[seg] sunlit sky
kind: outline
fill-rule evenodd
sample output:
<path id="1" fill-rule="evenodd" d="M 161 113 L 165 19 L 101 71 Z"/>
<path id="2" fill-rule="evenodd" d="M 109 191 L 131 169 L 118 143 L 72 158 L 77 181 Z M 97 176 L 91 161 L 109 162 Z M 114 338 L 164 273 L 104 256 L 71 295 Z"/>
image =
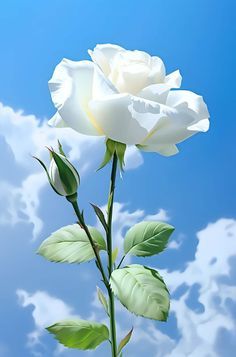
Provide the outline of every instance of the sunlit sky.
<path id="1" fill-rule="evenodd" d="M 235 197 L 236 174 L 235 165 L 235 91 L 234 87 L 235 39 L 235 2 L 231 0 L 171 0 L 122 1 L 94 0 L 89 2 L 77 0 L 25 1 L 10 0 L 0 3 L 0 143 L 2 163 L 0 173 L 0 279 L 1 283 L 0 308 L 0 357 L 60 356 L 109 356 L 109 346 L 104 343 L 95 352 L 65 351 L 44 331 L 44 327 L 66 316 L 79 316 L 85 319 L 105 321 L 105 316 L 96 301 L 95 286 L 100 282 L 93 263 L 78 266 L 50 263 L 35 254 L 40 242 L 61 226 L 74 223 L 75 217 L 68 203 L 51 190 L 40 168 L 30 155 L 35 154 L 46 160 L 45 145 L 55 144 L 57 137 L 61 140 L 69 156 L 81 173 L 80 203 L 90 224 L 97 224 L 88 203 L 93 202 L 104 207 L 107 198 L 109 167 L 97 173 L 95 171 L 103 156 L 103 143 L 88 137 L 81 137 L 65 129 L 53 129 L 47 126 L 47 119 L 52 116 L 55 110 L 51 101 L 47 83 L 55 67 L 64 57 L 74 60 L 89 59 L 87 51 L 99 43 L 114 43 L 129 49 L 139 49 L 162 58 L 168 73 L 179 68 L 183 77 L 182 87 L 202 95 L 208 105 L 211 118 L 210 132 L 197 135 L 179 145 L 180 153 L 168 159 L 153 153 L 142 154 L 130 152 L 123 178 L 118 177 L 115 210 L 114 234 L 115 244 L 120 245 L 126 229 L 144 219 L 163 219 L 176 227 L 170 246 L 162 255 L 147 260 L 137 259 L 131 261 L 152 266 L 160 270 L 170 288 L 172 299 L 170 316 L 167 323 L 152 322 L 129 315 L 117 304 L 118 333 L 121 337 L 134 325 L 133 343 L 125 350 L 124 356 L 183 357 L 233 357 L 236 346 L 235 312 L 236 308 L 236 220 Z"/>

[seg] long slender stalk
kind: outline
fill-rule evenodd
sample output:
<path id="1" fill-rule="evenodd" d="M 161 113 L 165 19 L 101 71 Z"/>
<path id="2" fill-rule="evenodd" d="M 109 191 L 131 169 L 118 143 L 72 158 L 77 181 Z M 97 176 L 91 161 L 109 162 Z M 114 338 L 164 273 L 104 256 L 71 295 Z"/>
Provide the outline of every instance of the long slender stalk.
<path id="1" fill-rule="evenodd" d="M 117 156 L 114 152 L 112 167 L 110 182 L 110 187 L 108 201 L 108 213 L 107 224 L 108 228 L 107 233 L 107 239 L 108 261 L 108 265 L 109 279 L 113 271 L 112 252 L 112 225 L 113 207 L 115 187 L 116 176 L 117 170 Z M 111 345 L 112 353 L 112 357 L 117 357 L 117 350 L 116 331 L 115 312 L 114 295 L 110 288 L 108 290 L 109 299 L 110 323 Z"/>
<path id="2" fill-rule="evenodd" d="M 92 238 L 92 237 L 87 226 L 84 221 L 83 217 L 80 211 L 78 206 L 77 201 L 71 201 L 71 203 L 73 207 L 79 222 L 81 226 L 84 230 L 89 240 L 95 255 L 98 269 L 100 270 L 103 279 L 104 285 L 105 283 L 106 288 L 110 290 L 109 282 L 108 281 L 105 273 L 103 267 L 98 250 L 97 250 Z"/>
<path id="3" fill-rule="evenodd" d="M 116 331 L 115 312 L 114 295 L 111 289 L 109 284 L 109 280 L 113 270 L 112 253 L 112 227 L 113 207 L 115 187 L 116 176 L 117 170 L 117 165 L 118 161 L 116 152 L 113 157 L 112 169 L 111 174 L 110 183 L 110 187 L 108 201 L 108 213 L 107 224 L 108 228 L 106 234 L 107 241 L 108 263 L 108 272 L 109 278 L 107 279 L 106 275 L 103 268 L 99 253 L 94 243 L 91 235 L 78 206 L 76 197 L 71 198 L 67 197 L 68 201 L 72 204 L 80 225 L 84 230 L 89 240 L 95 255 L 97 267 L 101 273 L 103 281 L 107 289 L 108 294 L 109 298 L 110 334 L 110 338 L 112 354 L 112 357 L 117 357 L 117 350 Z"/>

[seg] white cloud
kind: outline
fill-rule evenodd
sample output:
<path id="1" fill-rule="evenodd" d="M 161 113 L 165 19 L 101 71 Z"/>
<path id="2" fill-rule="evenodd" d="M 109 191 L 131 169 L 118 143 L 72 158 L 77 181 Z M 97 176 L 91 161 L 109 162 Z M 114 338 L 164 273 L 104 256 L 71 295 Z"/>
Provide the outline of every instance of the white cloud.
<path id="1" fill-rule="evenodd" d="M 124 329 L 128 330 L 133 324 L 134 333 L 129 350 L 129 356 L 135 356 L 138 352 L 141 357 L 147 354 L 157 357 L 196 357 L 200 356 L 209 357 L 222 357 L 221 353 L 216 349 L 216 343 L 221 330 L 225 329 L 234 340 L 236 333 L 236 324 L 228 306 L 230 301 L 236 303 L 236 281 L 231 282 L 230 277 L 232 270 L 230 259 L 236 256 L 236 220 L 230 219 L 220 219 L 214 223 L 209 224 L 206 228 L 197 233 L 198 244 L 194 260 L 188 263 L 183 271 L 173 271 L 159 270 L 166 282 L 173 296 L 171 300 L 171 312 L 176 316 L 178 333 L 182 337 L 177 341 L 160 331 L 156 324 L 147 320 L 138 318 L 128 313 L 121 305 L 117 305 L 117 315 L 122 331 L 118 330 L 119 334 L 124 334 Z M 118 205 L 119 217 L 118 224 L 122 226 L 121 211 L 122 205 Z M 198 293 L 194 298 L 190 298 L 194 287 L 198 287 Z M 93 306 L 97 309 L 101 306 L 96 301 L 96 296 L 94 296 Z M 175 295 L 181 286 L 186 286 L 182 294 Z M 139 212 L 134 220 L 143 216 L 143 210 Z M 225 355 L 232 356 L 227 351 L 229 347 L 225 345 Z M 125 214 L 123 217 L 125 222 Z"/>
<path id="2" fill-rule="evenodd" d="M 178 329 L 181 334 L 181 338 L 169 356 L 177 357 L 190 355 L 194 357 L 201 356 L 218 356 L 215 346 L 217 335 L 221 328 L 225 328 L 232 334 L 236 334 L 236 327 L 233 319 L 227 306 L 229 300 L 236 302 L 236 282 L 234 281 L 233 285 L 228 285 L 226 280 L 221 279 L 222 275 L 230 279 L 230 257 L 236 256 L 236 220 L 230 219 L 221 219 L 209 225 L 197 234 L 198 244 L 194 260 L 188 264 L 184 271 L 162 272 L 173 293 L 182 283 L 188 285 L 187 291 L 178 299 L 172 299 L 172 311 L 176 314 Z M 202 305 L 202 311 L 198 311 L 190 308 L 187 303 L 191 288 L 195 285 L 199 286 L 199 295 L 197 303 Z"/>
<path id="3" fill-rule="evenodd" d="M 73 308 L 60 299 L 50 295 L 44 291 L 36 291 L 35 293 L 31 294 L 24 290 L 20 289 L 16 291 L 18 299 L 20 305 L 25 308 L 29 306 L 33 306 L 32 316 L 35 324 L 35 329 L 28 334 L 27 339 L 28 337 L 27 345 L 35 356 L 43 356 L 40 351 L 37 351 L 37 347 L 40 346 L 43 348 L 47 347 L 42 343 L 41 338 L 44 332 L 45 327 L 49 326 L 54 323 L 60 320 L 68 318 L 73 318 L 78 317 L 73 313 Z M 59 353 L 63 348 L 58 348 L 55 350 Z"/>
<path id="4" fill-rule="evenodd" d="M 147 215 L 145 218 L 145 220 L 152 221 L 169 221 L 170 219 L 169 215 L 168 215 L 167 211 L 161 208 L 156 214 L 151 215 Z"/>
<path id="5" fill-rule="evenodd" d="M 143 164 L 143 158 L 139 150 L 134 146 L 128 146 L 125 155 L 125 170 L 129 170 L 134 169 L 138 167 Z"/>
<path id="6" fill-rule="evenodd" d="M 15 162 L 14 180 L 18 178 L 18 183 L 13 184 L 5 181 L 0 181 L 0 197 L 4 197 L 6 203 L 4 207 L 4 211 L 1 215 L 0 224 L 13 224 L 24 221 L 33 224 L 33 237 L 36 238 L 42 227 L 43 223 L 38 215 L 38 210 L 40 203 L 39 194 L 41 190 L 47 183 L 46 179 L 39 164 L 32 159 L 31 155 L 39 156 L 43 161 L 48 161 L 48 153 L 44 146 L 57 146 L 58 138 L 67 150 L 69 159 L 78 163 L 80 174 L 84 175 L 94 171 L 99 165 L 102 160 L 105 148 L 103 138 L 83 136 L 68 128 L 62 129 L 50 128 L 47 124 L 47 120 L 41 121 L 34 115 L 26 115 L 21 111 L 15 111 L 11 108 L 0 103 L 0 134 L 11 149 Z M 126 169 L 133 169 L 142 164 L 143 160 L 139 151 L 134 148 L 128 148 L 126 158 Z M 17 173 L 22 169 L 25 171 L 23 177 Z"/>

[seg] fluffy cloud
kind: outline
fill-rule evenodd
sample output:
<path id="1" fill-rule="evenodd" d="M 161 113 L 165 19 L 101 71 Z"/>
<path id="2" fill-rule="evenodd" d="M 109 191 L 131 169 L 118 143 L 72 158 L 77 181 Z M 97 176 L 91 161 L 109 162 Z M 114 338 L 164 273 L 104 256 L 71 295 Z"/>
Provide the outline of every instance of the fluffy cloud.
<path id="1" fill-rule="evenodd" d="M 31 155 L 35 155 L 48 162 L 48 154 L 44 146 L 49 146 L 56 147 L 58 138 L 68 152 L 68 157 L 73 161 L 79 162 L 79 168 L 80 174 L 85 175 L 94 170 L 102 160 L 104 148 L 104 140 L 96 137 L 89 137 L 81 135 L 67 128 L 63 129 L 49 128 L 46 120 L 42 121 L 33 115 L 26 115 L 21 111 L 15 111 L 11 108 L 7 107 L 0 103 L 0 137 L 4 142 L 4 151 L 10 151 L 12 156 L 10 161 L 15 165 L 11 175 L 8 180 L 4 179 L 3 172 L 0 176 L 0 196 L 6 203 L 2 209 L 3 213 L 1 216 L 0 224 L 13 224 L 24 221 L 33 224 L 33 237 L 36 238 L 43 225 L 37 213 L 39 206 L 39 194 L 41 190 L 47 183 L 46 178 L 42 171 L 41 167 L 32 159 Z M 136 148 L 128 147 L 126 157 L 126 169 L 133 169 L 142 164 L 143 160 L 139 151 Z M 9 160 L 5 160 L 5 171 L 10 171 L 8 168 Z M 94 160 L 87 160 L 92 156 Z M 14 183 L 10 181 L 14 179 Z"/>
<path id="2" fill-rule="evenodd" d="M 44 332 L 45 327 L 49 326 L 57 321 L 67 318 L 72 318 L 76 317 L 71 307 L 59 298 L 54 297 L 50 295 L 44 291 L 36 291 L 35 293 L 31 294 L 24 290 L 18 288 L 17 294 L 20 305 L 25 308 L 29 306 L 33 306 L 32 316 L 35 324 L 35 329 L 28 334 L 28 340 L 27 344 L 31 351 L 35 356 L 44 356 L 37 349 L 39 345 L 43 349 L 47 347 L 41 342 L 41 338 Z M 64 350 L 60 348 L 61 347 L 57 348 L 57 353 Z"/>
<path id="3" fill-rule="evenodd" d="M 173 271 L 159 270 L 166 282 L 171 292 L 171 315 L 175 316 L 177 324 L 177 334 L 181 337 L 176 341 L 167 333 L 162 333 L 161 325 L 129 315 L 122 307 L 118 305 L 118 318 L 121 326 L 127 330 L 133 325 L 135 327 L 132 342 L 127 349 L 129 356 L 134 356 L 139 350 L 139 356 L 147 354 L 157 357 L 174 357 L 201 356 L 208 357 L 227 356 L 232 356 L 236 346 L 235 340 L 236 328 L 234 317 L 236 306 L 236 287 L 235 272 L 236 250 L 236 220 L 230 219 L 220 219 L 214 223 L 209 224 L 206 228 L 197 233 L 198 244 L 194 260 L 188 263 L 183 271 Z M 142 211 L 137 211 L 135 215 L 130 216 L 136 220 L 142 216 Z M 227 342 L 222 350 L 219 338 Z M 93 306 L 99 309 L 99 305 L 94 298 Z M 122 225 L 120 219 L 116 222 Z M 127 217 L 127 211 L 123 218 Z M 121 238 L 119 233 L 117 239 Z M 128 214 L 128 223 L 130 218 Z"/>
<path id="4" fill-rule="evenodd" d="M 172 300 L 172 311 L 176 314 L 178 328 L 181 335 L 179 342 L 170 354 L 171 357 L 184 356 L 220 356 L 217 344 L 217 339 L 222 330 L 228 331 L 229 335 L 235 336 L 236 331 L 236 326 L 229 305 L 236 303 L 236 281 L 232 279 L 232 259 L 236 259 L 236 221 L 232 219 L 221 219 L 216 222 L 210 224 L 204 229 L 197 234 L 198 244 L 194 260 L 188 264 L 184 271 L 175 271 L 165 275 L 174 297 L 179 287 L 185 285 L 186 288 L 182 295 Z M 189 307 L 189 301 L 194 288 L 195 290 L 195 306 Z M 225 349 L 227 352 L 227 345 Z"/>

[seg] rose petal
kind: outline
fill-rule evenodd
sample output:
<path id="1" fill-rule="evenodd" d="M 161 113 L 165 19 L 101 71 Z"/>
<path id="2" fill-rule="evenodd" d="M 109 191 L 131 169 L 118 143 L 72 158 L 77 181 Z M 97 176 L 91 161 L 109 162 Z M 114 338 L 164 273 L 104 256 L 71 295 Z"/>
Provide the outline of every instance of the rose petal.
<path id="1" fill-rule="evenodd" d="M 180 88 L 182 81 L 182 77 L 179 70 L 176 70 L 165 77 L 165 83 L 171 88 Z"/>
<path id="2" fill-rule="evenodd" d="M 164 83 L 166 73 L 165 68 L 163 61 L 159 57 L 155 56 L 154 56 L 152 57 L 151 58 L 151 70 L 148 77 L 148 84 Z"/>
<path id="3" fill-rule="evenodd" d="M 54 115 L 48 122 L 49 125 L 54 127 L 61 128 L 68 127 L 68 126 L 62 119 L 59 113 L 57 111 Z"/>
<path id="4" fill-rule="evenodd" d="M 197 115 L 199 120 L 201 119 L 205 119 L 209 118 L 209 113 L 206 105 L 202 97 L 190 91 L 184 90 L 173 90 L 175 91 L 170 91 L 167 99 L 167 103 L 166 103 L 168 106 L 175 107 L 179 106 L 183 104 L 187 104 L 188 108 L 195 112 Z"/>
<path id="5" fill-rule="evenodd" d="M 92 97 L 94 99 L 101 99 L 109 95 L 118 93 L 117 89 L 114 86 L 104 74 L 97 65 L 96 67 L 96 69 L 94 72 L 93 84 Z"/>
<path id="6" fill-rule="evenodd" d="M 193 123 L 195 119 L 192 115 L 193 113 L 187 109 L 187 111 L 178 111 L 178 110 L 166 107 L 167 108 L 162 108 L 162 112 L 163 116 L 159 120 L 157 124 L 152 133 L 147 136 L 141 144 L 144 145 L 153 145 L 160 144 L 162 145 L 177 144 L 191 136 L 194 135 L 195 132 L 188 130 L 188 127 Z"/>
<path id="7" fill-rule="evenodd" d="M 110 63 L 116 54 L 117 53 L 121 51 L 125 51 L 126 50 L 117 45 L 107 44 L 97 44 L 93 51 L 89 50 L 88 52 L 94 62 L 99 66 L 106 76 L 108 76 L 110 72 Z"/>
<path id="8" fill-rule="evenodd" d="M 49 83 L 49 87 L 52 99 L 61 117 L 68 126 L 77 131 L 83 134 L 92 135 L 102 135 L 103 133 L 90 113 L 88 107 L 88 102 L 92 96 L 93 82 L 95 66 L 92 62 L 86 61 L 81 61 L 77 62 L 64 59 L 58 64 Z"/>
<path id="9" fill-rule="evenodd" d="M 178 153 L 179 151 L 176 145 L 172 144 L 166 145 L 160 145 L 156 144 L 158 145 L 150 145 L 138 146 L 142 151 L 151 152 L 156 152 L 164 156 L 172 156 Z"/>
<path id="10" fill-rule="evenodd" d="M 166 84 L 152 84 L 142 89 L 138 94 L 138 96 L 144 98 L 148 100 L 154 101 L 163 104 L 165 104 L 167 99 L 168 94 L 170 89 L 169 88 Z"/>
<path id="11" fill-rule="evenodd" d="M 167 102 L 168 106 L 161 105 L 161 112 L 163 116 L 158 122 L 154 129 L 144 140 L 143 145 L 168 144 L 176 144 L 190 137 L 199 131 L 207 131 L 209 127 L 209 122 L 208 118 L 209 114 L 206 105 L 201 97 L 192 92 L 186 91 L 170 91 L 167 98 Z"/>
<path id="12" fill-rule="evenodd" d="M 100 100 L 92 100 L 90 103 L 90 109 L 97 122 L 104 132 L 106 136 L 114 140 L 127 144 L 138 144 L 144 139 L 157 123 L 159 116 L 160 108 L 157 103 L 152 102 L 126 94 L 115 94 Z"/>
<path id="13" fill-rule="evenodd" d="M 188 130 L 198 132 L 205 132 L 209 130 L 210 123 L 209 119 L 203 119 L 196 123 L 189 126 L 188 125 Z"/>

